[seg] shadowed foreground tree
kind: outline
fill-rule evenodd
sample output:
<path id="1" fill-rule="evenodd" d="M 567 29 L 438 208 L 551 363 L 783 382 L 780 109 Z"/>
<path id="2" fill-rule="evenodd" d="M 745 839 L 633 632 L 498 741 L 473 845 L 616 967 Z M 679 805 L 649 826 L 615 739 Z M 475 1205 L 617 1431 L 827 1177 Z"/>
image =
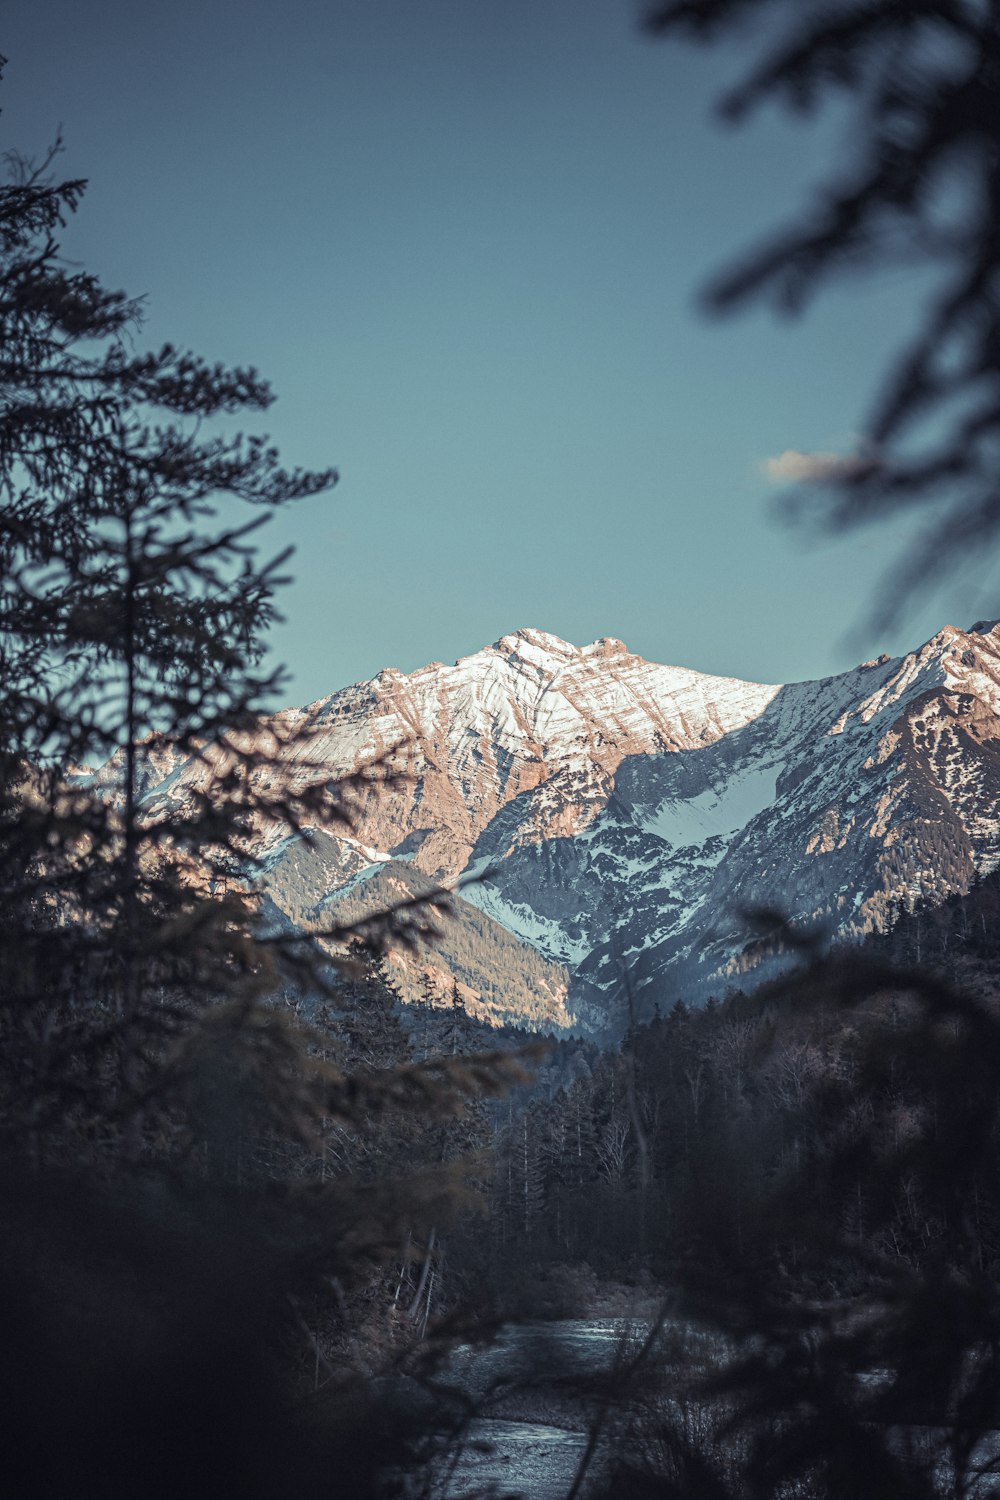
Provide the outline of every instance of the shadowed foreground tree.
<path id="1" fill-rule="evenodd" d="M 651 1356 L 643 1410 L 642 1370 L 621 1404 L 634 1417 L 609 1494 L 726 1500 L 769 1500 L 773 1497 L 928 1497 L 996 1494 L 1000 1448 L 1000 1262 L 997 1257 L 1000 1029 L 995 1008 L 928 972 L 848 954 L 821 959 L 803 942 L 805 965 L 770 997 L 777 1013 L 851 1015 L 890 996 L 889 1026 L 860 1027 L 841 1074 L 793 1067 L 792 1093 L 803 1122 L 790 1152 L 770 1156 L 747 1114 L 740 1131 L 758 1165 L 756 1223 L 732 1239 L 705 1237 L 701 1260 L 681 1266 L 683 1306 L 721 1339 L 701 1383 Z M 895 569 L 876 621 L 885 625 L 912 592 L 960 561 L 989 566 L 1000 519 L 1000 4 L 991 0 L 671 0 L 646 9 L 651 32 L 709 42 L 726 33 L 761 41 L 758 61 L 720 105 L 731 121 L 770 99 L 807 111 L 839 91 L 850 126 L 844 165 L 802 221 L 735 265 L 706 290 L 707 306 L 719 312 L 764 295 L 791 314 L 838 274 L 922 265 L 935 291 L 922 323 L 885 378 L 857 454 L 806 461 L 795 511 L 832 528 L 926 514 L 925 533 Z M 740 1179 L 712 1186 L 713 1207 L 735 1219 L 745 1194 Z M 783 1234 L 788 1265 L 759 1258 Z"/>
<path id="2" fill-rule="evenodd" d="M 37 168 L 16 157 L 0 194 L 0 1191 L 5 1483 L 15 1495 L 374 1494 L 407 1434 L 361 1371 L 330 1354 L 352 1296 L 381 1261 L 411 1256 L 470 1199 L 462 1164 L 326 1178 L 314 1168 L 329 1121 L 363 1134 L 394 1110 L 443 1120 L 521 1072 L 510 1056 L 347 1069 L 321 1038 L 295 1026 L 281 998 L 330 988 L 330 951 L 267 928 L 254 893 L 259 839 L 350 820 L 350 790 L 310 760 L 310 723 L 266 716 L 282 676 L 260 666 L 282 559 L 260 565 L 256 531 L 268 511 L 329 489 L 336 474 L 284 469 L 266 438 L 224 435 L 216 420 L 265 410 L 272 394 L 253 370 L 229 370 L 173 348 L 135 353 L 139 305 L 61 260 L 57 238 L 86 185 L 54 177 L 55 151 Z M 189 762 L 201 768 L 184 800 L 144 801 L 149 774 Z M 302 1393 L 321 1387 L 324 1406 L 301 1406 Z M 321 1347 L 317 1325 L 333 1329 L 333 1344 Z M 377 947 L 379 924 L 368 921 L 363 935 Z"/>
<path id="3" fill-rule="evenodd" d="M 993 0 L 689 0 L 670 0 L 647 9 L 647 27 L 656 35 L 709 41 L 728 33 L 760 41 L 759 58 L 720 102 L 721 116 L 733 122 L 770 100 L 807 112 L 838 92 L 848 100 L 843 167 L 817 194 L 804 218 L 737 263 L 707 288 L 706 303 L 721 312 L 755 297 L 771 297 L 781 310 L 795 314 L 824 283 L 837 276 L 903 266 L 925 267 L 934 290 L 911 341 L 888 372 L 864 428 L 864 440 L 857 454 L 810 463 L 814 481 L 793 503 L 796 514 L 836 529 L 921 511 L 929 517 L 921 540 L 900 560 L 875 619 L 883 626 L 915 587 L 935 581 L 946 563 L 989 563 L 989 545 L 1000 531 L 1000 136 L 1000 6 Z"/>
<path id="4" fill-rule="evenodd" d="M 167 1000 L 181 985 L 187 1007 L 206 995 L 261 993 L 270 981 L 263 951 L 247 946 L 250 905 L 238 888 L 215 900 L 209 892 L 235 868 L 253 865 L 246 839 L 256 819 L 271 818 L 291 829 L 344 817 L 343 797 L 313 770 L 294 788 L 277 776 L 281 734 L 260 715 L 281 676 L 259 672 L 264 631 L 273 617 L 274 566 L 257 568 L 253 535 L 259 523 L 246 506 L 274 507 L 328 488 L 335 474 L 285 473 L 265 441 L 201 435 L 198 423 L 270 404 L 270 391 L 252 370 L 224 370 L 167 346 L 154 355 L 131 352 L 139 306 L 62 263 L 55 236 L 84 185 L 50 181 L 51 157 L 38 171 L 19 161 L 0 201 L 0 389 L 0 558 L 0 721 L 3 785 L 0 969 L 10 1017 L 8 1128 L 24 1127 L 42 1159 L 66 1124 L 64 1048 L 78 1053 L 76 1122 L 97 1106 L 105 1086 L 117 1092 L 117 1128 L 130 1155 L 141 1153 L 142 1118 L 151 1106 L 144 1054 L 181 1020 Z M 203 760 L 212 776 L 185 804 L 139 814 L 149 763 Z M 83 1001 L 94 1055 L 84 1058 L 72 1018 Z M 94 1005 L 104 1007 L 109 1026 L 99 1034 L 92 1025 Z M 79 771 L 88 764 L 109 766 L 96 780 Z"/>
<path id="5" fill-rule="evenodd" d="M 740 1124 L 749 1156 L 763 1163 L 754 1208 L 739 1237 L 720 1234 L 716 1209 L 734 1205 L 746 1183 L 690 1185 L 688 1214 L 706 1230 L 679 1264 L 680 1311 L 717 1335 L 706 1359 L 669 1345 L 653 1351 L 622 1402 L 630 1419 L 612 1494 L 762 1500 L 774 1497 L 951 1497 L 994 1494 L 1000 1458 L 1000 1139 L 1000 1023 L 995 1004 L 978 1000 L 924 969 L 893 965 L 870 950 L 811 961 L 772 989 L 757 1022 L 758 1084 L 766 1093 L 793 1034 L 814 1033 L 815 1065 L 780 1102 L 795 1117 L 793 1150 L 775 1129 L 774 1103 L 746 1111 Z"/>

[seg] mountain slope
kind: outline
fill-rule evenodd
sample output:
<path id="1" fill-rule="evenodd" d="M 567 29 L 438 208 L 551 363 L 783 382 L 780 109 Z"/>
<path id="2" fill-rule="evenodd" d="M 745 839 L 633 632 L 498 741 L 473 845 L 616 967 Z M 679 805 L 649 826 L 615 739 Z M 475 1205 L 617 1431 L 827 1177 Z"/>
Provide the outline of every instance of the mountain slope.
<path id="1" fill-rule="evenodd" d="M 310 845 L 259 829 L 270 897 L 286 915 L 303 924 L 382 902 L 386 892 L 466 876 L 452 934 L 426 962 L 433 990 L 452 974 L 481 1013 L 556 1028 L 574 1024 L 596 1033 L 620 1028 L 628 1005 L 709 994 L 750 977 L 760 961 L 747 955 L 740 908 L 761 903 L 852 936 L 883 926 L 895 908 L 921 898 L 937 900 L 1000 863 L 1000 628 L 987 623 L 964 633 L 949 626 L 906 658 L 881 658 L 834 678 L 782 686 L 754 684 L 646 662 L 610 638 L 579 648 L 538 630 L 520 630 L 450 667 L 437 662 L 407 676 L 393 669 L 274 720 L 276 728 L 306 722 L 316 731 L 309 752 L 339 777 L 379 760 L 396 774 L 360 784 L 351 834 L 323 829 Z M 160 754 L 147 767 L 146 805 L 174 804 L 211 779 L 211 766 Z M 398 970 L 411 994 L 425 981 L 412 956 Z"/>

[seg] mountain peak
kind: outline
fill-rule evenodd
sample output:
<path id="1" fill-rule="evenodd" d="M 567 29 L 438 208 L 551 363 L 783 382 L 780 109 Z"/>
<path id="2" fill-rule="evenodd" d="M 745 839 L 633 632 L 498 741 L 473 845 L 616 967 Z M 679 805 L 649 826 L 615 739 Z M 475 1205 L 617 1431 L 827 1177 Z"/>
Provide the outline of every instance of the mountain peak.
<path id="1" fill-rule="evenodd" d="M 614 637 L 601 637 L 587 645 L 579 647 L 552 633 L 532 627 L 522 627 L 501 637 L 490 649 L 507 653 L 521 652 L 526 648 L 562 659 L 572 656 L 597 656 L 601 657 L 628 656 L 632 654 L 624 642 Z"/>
<path id="2" fill-rule="evenodd" d="M 883 924 L 893 904 L 944 896 L 1000 864 L 1000 626 L 979 621 L 968 633 L 947 625 L 905 657 L 881 657 L 834 677 L 780 687 L 649 662 L 612 636 L 579 646 L 538 628 L 522 627 L 453 664 L 431 663 L 409 674 L 392 667 L 311 707 L 310 767 L 322 758 L 333 777 L 356 776 L 384 761 L 404 774 L 373 782 L 352 806 L 353 828 L 313 830 L 313 841 L 289 839 L 283 825 L 260 825 L 257 849 L 269 896 L 290 918 L 328 921 L 335 908 L 351 916 L 426 883 L 491 872 L 459 897 L 462 928 L 443 967 L 467 984 L 474 960 L 486 1012 L 609 1028 L 624 959 L 638 991 L 705 995 L 763 972 L 747 954 L 738 912 L 749 903 L 779 907 L 797 922 L 823 924 L 849 938 Z M 151 755 L 142 795 L 151 813 L 209 791 L 215 768 L 206 756 Z"/>
<path id="3" fill-rule="evenodd" d="M 582 649 L 582 654 L 590 656 L 597 656 L 605 658 L 620 656 L 626 657 L 631 655 L 627 646 L 619 639 L 611 637 L 601 637 Z"/>
<path id="4" fill-rule="evenodd" d="M 522 627 L 499 638 L 489 649 L 508 655 L 526 655 L 552 657 L 562 660 L 579 654 L 579 648 L 554 634 L 533 627 Z"/>

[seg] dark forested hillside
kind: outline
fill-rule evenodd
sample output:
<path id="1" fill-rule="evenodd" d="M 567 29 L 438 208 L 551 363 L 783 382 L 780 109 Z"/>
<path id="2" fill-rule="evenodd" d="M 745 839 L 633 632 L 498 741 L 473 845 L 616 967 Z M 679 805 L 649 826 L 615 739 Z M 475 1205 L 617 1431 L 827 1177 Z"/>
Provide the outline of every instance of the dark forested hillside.
<path id="1" fill-rule="evenodd" d="M 871 935 L 859 949 L 838 950 L 749 995 L 739 991 L 695 1007 L 678 998 L 667 1012 L 630 1029 L 619 1047 L 602 1051 L 579 1042 L 550 1042 L 532 1090 L 492 1107 L 497 1117 L 494 1216 L 502 1238 L 543 1265 L 584 1260 L 602 1276 L 650 1271 L 669 1281 L 679 1261 L 751 1257 L 760 1273 L 789 1279 L 796 1268 L 806 1275 L 793 1228 L 773 1215 L 773 1186 L 782 1174 L 830 1151 L 827 1133 L 848 1109 L 873 1128 L 905 1133 L 929 1108 L 926 1070 L 913 1073 L 906 1061 L 922 983 L 955 990 L 1000 1023 L 1000 874 L 937 906 L 923 905 L 898 916 L 889 933 Z M 934 1245 L 934 1215 L 908 1200 L 899 1222 L 864 1224 L 861 1158 L 858 1177 L 840 1184 L 841 1208 L 833 1209 L 826 1184 L 814 1181 L 818 1213 L 857 1220 L 858 1250 L 914 1258 Z M 900 1055 L 883 1060 L 890 1073 L 883 1077 L 873 1060 L 896 1039 Z M 1000 1253 L 1000 1225 L 989 1228 L 984 1254 Z M 506 1034 L 487 1029 L 468 1042 L 490 1045 Z"/>

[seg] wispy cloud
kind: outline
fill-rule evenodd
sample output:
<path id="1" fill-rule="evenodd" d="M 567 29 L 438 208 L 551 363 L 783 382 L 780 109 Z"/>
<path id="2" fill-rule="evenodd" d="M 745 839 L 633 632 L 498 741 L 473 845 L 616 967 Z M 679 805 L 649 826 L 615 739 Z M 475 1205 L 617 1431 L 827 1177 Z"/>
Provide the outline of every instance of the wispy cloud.
<path id="1" fill-rule="evenodd" d="M 854 477 L 871 470 L 877 462 L 871 454 L 844 455 L 833 452 L 805 452 L 789 448 L 779 455 L 765 459 L 760 467 L 765 475 L 776 482 L 796 484 L 833 482 Z"/>

